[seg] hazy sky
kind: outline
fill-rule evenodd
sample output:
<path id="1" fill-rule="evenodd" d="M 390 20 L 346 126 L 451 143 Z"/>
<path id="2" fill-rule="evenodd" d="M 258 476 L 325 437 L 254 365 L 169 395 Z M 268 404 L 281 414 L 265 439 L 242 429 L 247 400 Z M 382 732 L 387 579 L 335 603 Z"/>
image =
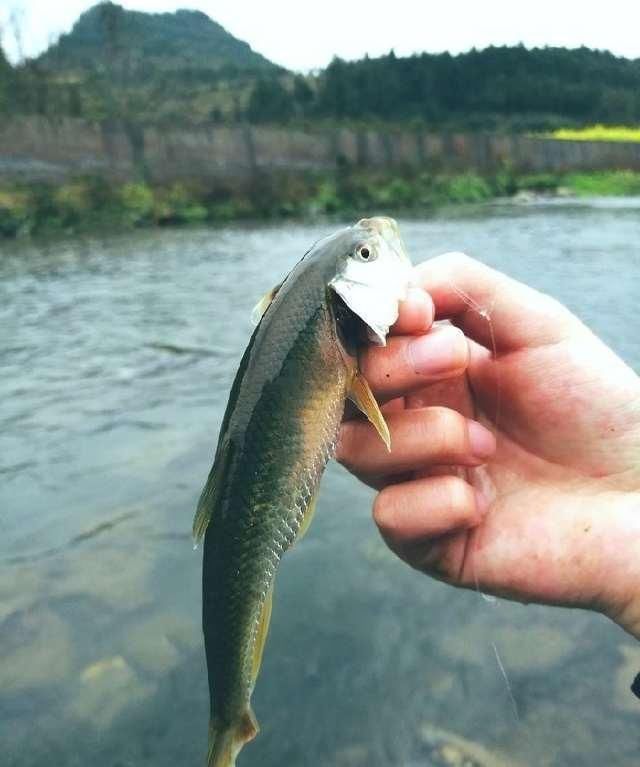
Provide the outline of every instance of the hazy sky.
<path id="1" fill-rule="evenodd" d="M 558 45 L 572 47 L 583 45 L 607 49 L 630 58 L 640 58 L 640 0 L 609 0 L 605 3 L 582 0 L 390 0 L 383 2 L 357 0 L 206 0 L 123 0 L 126 8 L 150 11 L 171 11 L 184 7 L 200 9 L 235 35 L 272 60 L 289 68 L 303 70 L 325 66 L 334 55 L 350 58 L 387 53 L 392 47 L 399 54 L 427 51 L 462 51 L 491 44 Z M 12 59 L 17 55 L 14 37 L 7 21 L 11 10 L 17 13 L 23 33 L 23 50 L 28 55 L 37 54 L 62 32 L 68 31 L 80 13 L 95 3 L 87 0 L 0 0 L 0 23 L 4 28 L 4 46 Z"/>

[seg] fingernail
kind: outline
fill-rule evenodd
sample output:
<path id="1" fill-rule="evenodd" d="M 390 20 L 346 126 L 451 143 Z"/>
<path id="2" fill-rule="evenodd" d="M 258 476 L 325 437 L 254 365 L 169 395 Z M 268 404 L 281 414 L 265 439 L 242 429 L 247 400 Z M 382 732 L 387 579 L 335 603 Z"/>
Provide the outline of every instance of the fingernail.
<path id="1" fill-rule="evenodd" d="M 461 369 L 465 366 L 468 354 L 466 340 L 463 334 L 459 329 L 452 326 L 443 326 L 435 329 L 427 334 L 414 339 L 408 343 L 407 351 L 411 365 L 417 374 L 428 376 L 435 376 Z"/>
<path id="2" fill-rule="evenodd" d="M 492 432 L 478 422 L 469 420 L 468 423 L 468 432 L 470 449 L 474 457 L 483 460 L 488 458 L 495 452 L 496 446 L 496 441 Z"/>

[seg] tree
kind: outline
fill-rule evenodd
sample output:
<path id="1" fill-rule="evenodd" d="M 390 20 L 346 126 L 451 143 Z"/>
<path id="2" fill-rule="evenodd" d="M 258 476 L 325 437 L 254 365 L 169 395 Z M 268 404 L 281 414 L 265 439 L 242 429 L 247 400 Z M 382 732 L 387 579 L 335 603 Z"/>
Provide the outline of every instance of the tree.
<path id="1" fill-rule="evenodd" d="M 306 78 L 300 75 L 296 75 L 293 82 L 293 99 L 297 113 L 303 116 L 310 114 L 314 104 L 315 95 Z"/>
<path id="2" fill-rule="evenodd" d="M 5 113 L 9 111 L 9 98 L 13 77 L 13 70 L 7 59 L 1 46 L 0 47 L 0 113 Z M 0 33 L 0 39 L 2 37 Z"/>
<path id="3" fill-rule="evenodd" d="M 258 123 L 265 122 L 287 122 L 293 114 L 293 100 L 291 94 L 282 85 L 278 79 L 261 77 L 257 80 L 250 97 L 247 108 L 247 116 L 250 122 Z"/>

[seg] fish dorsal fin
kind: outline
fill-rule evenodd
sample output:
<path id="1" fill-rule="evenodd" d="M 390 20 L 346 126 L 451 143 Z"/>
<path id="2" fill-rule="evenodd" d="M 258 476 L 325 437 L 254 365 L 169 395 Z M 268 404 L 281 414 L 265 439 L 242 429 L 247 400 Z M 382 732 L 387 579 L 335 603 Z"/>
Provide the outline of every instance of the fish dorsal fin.
<path id="1" fill-rule="evenodd" d="M 391 443 L 389 430 L 383 415 L 375 398 L 365 378 L 357 371 L 356 371 L 353 377 L 348 394 L 349 399 L 359 408 L 375 428 L 389 451 L 391 450 Z"/>
<path id="2" fill-rule="evenodd" d="M 272 611 L 273 593 L 273 583 L 269 589 L 263 604 L 256 632 L 253 651 L 252 674 L 252 683 L 254 684 L 259 672 L 262 660 L 264 648 L 269 629 L 270 620 Z"/>
<path id="3" fill-rule="evenodd" d="M 316 508 L 319 491 L 317 490 L 311 498 L 308 504 L 305 512 L 296 538 L 296 542 L 299 542 L 306 534 L 311 524 Z"/>
<path id="4" fill-rule="evenodd" d="M 230 439 L 225 439 L 218 450 L 206 483 L 199 500 L 193 524 L 193 537 L 196 544 L 202 539 L 211 520 L 215 508 L 220 498 L 220 494 L 223 486 L 223 479 L 229 465 L 233 452 L 233 444 Z"/>
<path id="5" fill-rule="evenodd" d="M 282 281 L 266 293 L 265 293 L 254 307 L 251 314 L 251 320 L 255 326 L 257 325 L 275 297 L 282 285 L 284 281 Z"/>

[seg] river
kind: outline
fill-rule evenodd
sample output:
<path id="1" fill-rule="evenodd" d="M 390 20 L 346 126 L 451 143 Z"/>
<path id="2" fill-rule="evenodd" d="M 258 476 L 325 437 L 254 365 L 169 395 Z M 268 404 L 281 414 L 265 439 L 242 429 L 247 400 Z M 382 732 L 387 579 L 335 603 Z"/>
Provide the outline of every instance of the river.
<path id="1" fill-rule="evenodd" d="M 207 474 L 232 377 L 250 333 L 250 308 L 319 237 L 335 229 L 334 222 L 127 233 L 108 237 L 0 244 L 0 762 L 6 767 L 110 767 L 203 765 L 208 701 L 199 613 L 201 552 L 192 548 L 190 529 L 195 502 Z M 384 548 L 370 519 L 371 493 L 334 464 L 325 477 L 315 522 L 305 541 L 288 554 L 279 572 L 271 633 L 253 703 L 263 731 L 238 759 L 241 767 L 287 765 L 339 767 L 428 767 L 432 765 L 637 765 L 639 703 L 627 689 L 640 665 L 640 646 L 604 618 L 582 612 L 513 604 L 454 590 L 411 571 Z M 463 250 L 561 299 L 639 371 L 640 199 L 485 206 L 444 211 L 424 220 L 400 220 L 402 233 L 414 262 L 447 250 Z"/>

